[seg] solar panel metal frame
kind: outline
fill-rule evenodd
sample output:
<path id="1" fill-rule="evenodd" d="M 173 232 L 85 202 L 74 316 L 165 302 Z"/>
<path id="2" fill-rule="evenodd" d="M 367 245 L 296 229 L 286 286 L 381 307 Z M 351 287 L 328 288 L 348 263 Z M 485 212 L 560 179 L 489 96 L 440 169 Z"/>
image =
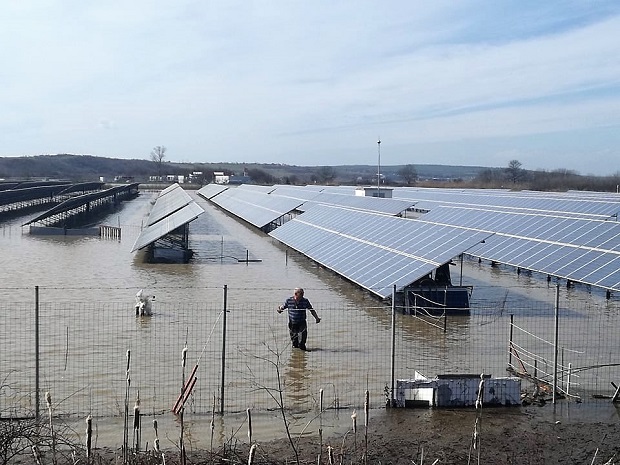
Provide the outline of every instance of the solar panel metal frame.
<path id="1" fill-rule="evenodd" d="M 113 196 L 118 193 L 127 189 L 127 186 L 115 186 L 102 191 L 84 194 L 70 198 L 55 206 L 48 210 L 25 223 L 24 226 L 32 224 L 58 214 L 70 211 L 76 209 L 96 200 Z"/>

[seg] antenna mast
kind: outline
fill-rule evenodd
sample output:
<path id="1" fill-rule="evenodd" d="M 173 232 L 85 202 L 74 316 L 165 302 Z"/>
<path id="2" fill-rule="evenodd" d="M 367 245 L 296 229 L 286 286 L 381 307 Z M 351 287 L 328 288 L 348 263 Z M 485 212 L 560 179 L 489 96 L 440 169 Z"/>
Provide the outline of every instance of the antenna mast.
<path id="1" fill-rule="evenodd" d="M 378 147 L 378 162 L 377 181 L 377 197 L 380 197 L 380 170 L 381 160 L 380 147 L 381 141 L 379 136 L 377 141 Z"/>

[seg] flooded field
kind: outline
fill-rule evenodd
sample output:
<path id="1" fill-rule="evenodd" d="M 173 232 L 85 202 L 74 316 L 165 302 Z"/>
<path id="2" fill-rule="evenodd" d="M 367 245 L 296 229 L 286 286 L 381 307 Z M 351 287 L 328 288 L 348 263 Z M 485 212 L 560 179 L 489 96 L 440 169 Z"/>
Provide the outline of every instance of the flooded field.
<path id="1" fill-rule="evenodd" d="M 0 345 L 3 382 L 0 410 L 5 417 L 34 410 L 34 327 L 35 290 L 38 286 L 41 348 L 41 390 L 52 392 L 57 413 L 75 416 L 94 415 L 114 431 L 126 404 L 140 395 L 142 411 L 176 428 L 175 418 L 170 412 L 186 376 L 196 366 L 197 382 L 185 412 L 197 425 L 209 423 L 212 410 L 222 410 L 230 416 L 218 417 L 220 435 L 231 429 L 223 421 L 242 423 L 246 408 L 257 412 L 264 431 L 279 430 L 278 404 L 271 395 L 282 380 L 283 402 L 301 432 L 309 417 L 315 417 L 323 395 L 325 428 L 340 428 L 349 422 L 350 410 L 363 408 L 364 392 L 369 390 L 372 409 L 384 408 L 393 362 L 396 378 L 412 378 L 416 371 L 430 377 L 443 373 L 482 373 L 506 377 L 511 314 L 521 330 L 515 335 L 526 348 L 552 360 L 556 285 L 545 277 L 470 260 L 463 262 L 463 284 L 474 286 L 471 316 L 450 317 L 447 321 L 425 321 L 400 314 L 396 318 L 395 353 L 392 360 L 391 308 L 362 290 L 225 213 L 189 191 L 206 212 L 190 225 L 190 245 L 195 254 L 189 264 L 147 264 L 142 252 L 130 253 L 157 192 L 145 192 L 103 222 L 123 229 L 121 241 L 87 237 L 42 237 L 28 234 L 25 216 L 0 223 L 1 277 L 0 286 Z M 604 292 L 582 286 L 567 288 L 560 284 L 560 339 L 562 362 L 584 369 L 571 380 L 574 392 L 587 400 L 595 393 L 609 394 L 611 381 L 620 379 L 615 364 L 618 360 L 618 299 L 605 300 Z M 276 314 L 276 308 L 298 286 L 302 287 L 323 321 L 309 324 L 309 352 L 291 351 L 285 316 Z M 134 295 L 141 289 L 155 297 L 152 318 L 135 318 Z M 126 370 L 129 350 L 131 389 L 126 390 Z M 452 267 L 453 281 L 459 281 L 460 265 Z M 187 347 L 187 366 L 181 365 L 181 352 Z"/>

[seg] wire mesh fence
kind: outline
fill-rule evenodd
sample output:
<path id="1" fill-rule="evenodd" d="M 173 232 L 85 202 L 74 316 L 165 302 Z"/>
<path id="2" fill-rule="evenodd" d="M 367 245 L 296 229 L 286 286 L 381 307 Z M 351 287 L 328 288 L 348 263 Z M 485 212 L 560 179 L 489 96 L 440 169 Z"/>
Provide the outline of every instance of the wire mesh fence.
<path id="1" fill-rule="evenodd" d="M 538 304 L 523 308 L 478 307 L 469 315 L 433 317 L 408 315 L 396 307 L 393 328 L 391 308 L 385 305 L 365 306 L 312 302 L 322 320 L 318 325 L 308 318 L 308 352 L 290 348 L 286 314 L 276 314 L 277 302 L 221 302 L 154 303 L 151 317 L 136 317 L 133 303 L 79 302 L 0 302 L 0 351 L 2 355 L 0 407 L 1 417 L 21 417 L 35 414 L 49 391 L 58 415 L 120 416 L 129 398 L 131 405 L 139 395 L 143 412 L 155 414 L 170 411 L 179 399 L 184 383 L 193 371 L 197 379 L 184 405 L 186 412 L 200 414 L 277 409 L 282 406 L 296 413 L 316 410 L 322 389 L 325 408 L 362 408 L 365 390 L 369 390 L 371 407 L 383 406 L 391 398 L 392 368 L 396 379 L 411 379 L 418 373 L 431 378 L 440 374 L 490 374 L 498 378 L 517 373 L 525 379 L 551 383 L 556 359 L 558 387 L 583 401 L 614 394 L 614 384 L 620 384 L 620 336 L 616 329 L 620 319 L 616 310 L 594 305 L 558 309 L 557 327 L 553 304 Z"/>

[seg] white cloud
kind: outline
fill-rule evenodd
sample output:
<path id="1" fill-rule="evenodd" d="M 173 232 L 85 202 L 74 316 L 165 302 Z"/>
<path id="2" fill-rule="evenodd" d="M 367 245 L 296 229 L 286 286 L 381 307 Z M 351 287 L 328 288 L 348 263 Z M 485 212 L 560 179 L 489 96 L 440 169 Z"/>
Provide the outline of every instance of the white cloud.
<path id="1" fill-rule="evenodd" d="M 505 2 L 501 8 L 487 2 L 334 2 L 148 2 L 144 1 L 95 3 L 42 1 L 10 4 L 6 11 L 8 27 L 0 30 L 2 60 L 0 106 L 0 156 L 57 152 L 88 153 L 105 156 L 147 157 L 152 145 L 167 145 L 171 159 L 206 161 L 230 160 L 316 164 L 360 163 L 366 155 L 373 164 L 377 134 L 391 150 L 390 164 L 410 163 L 411 153 L 424 145 L 428 158 L 420 157 L 419 163 L 453 163 L 467 155 L 468 164 L 504 166 L 506 153 L 538 157 L 560 151 L 576 132 L 581 138 L 562 167 L 582 171 L 582 160 L 593 153 L 610 154 L 618 146 L 620 62 L 620 8 L 610 1 L 593 4 L 550 2 L 523 7 L 521 2 Z M 609 163 L 589 164 L 587 172 L 609 173 Z M 544 168 L 554 169 L 555 159 L 543 156 Z"/>

